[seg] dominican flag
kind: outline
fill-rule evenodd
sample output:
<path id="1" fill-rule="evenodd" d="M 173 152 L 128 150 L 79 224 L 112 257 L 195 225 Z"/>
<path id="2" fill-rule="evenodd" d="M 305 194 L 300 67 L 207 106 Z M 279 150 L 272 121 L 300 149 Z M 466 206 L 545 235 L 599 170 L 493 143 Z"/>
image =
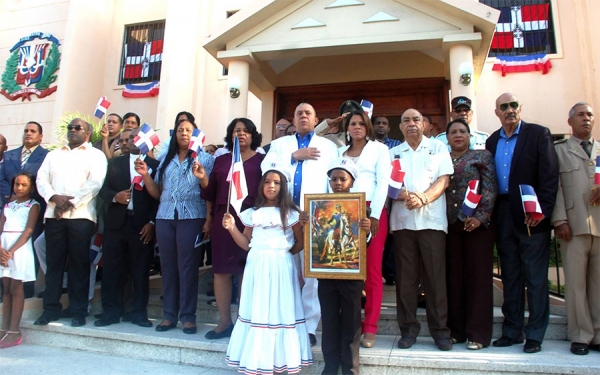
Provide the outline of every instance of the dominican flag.
<path id="1" fill-rule="evenodd" d="M 159 81 L 155 81 L 145 85 L 140 85 L 126 84 L 124 89 L 122 92 L 122 97 L 137 98 L 152 97 L 158 95 L 160 86 Z"/>
<path id="2" fill-rule="evenodd" d="M 234 136 L 234 142 L 232 156 L 232 164 L 227 177 L 227 181 L 230 182 L 230 203 L 236 211 L 238 215 L 241 213 L 241 208 L 243 200 L 248 196 L 248 191 L 241 155 L 238 138 Z"/>
<path id="3" fill-rule="evenodd" d="M 25 46 L 21 46 L 19 49 L 19 60 L 15 82 L 20 85 L 24 84 L 28 86 L 32 83 L 36 83 L 40 81 L 42 77 L 45 64 L 44 59 L 46 52 L 46 50 L 49 44 L 41 44 Z"/>
<path id="4" fill-rule="evenodd" d="M 97 233 L 93 236 L 89 254 L 90 256 L 90 260 L 92 264 L 97 265 L 99 262 L 102 256 L 102 246 L 103 236 L 101 233 Z"/>
<path id="5" fill-rule="evenodd" d="M 600 185 L 600 156 L 597 156 L 596 159 L 595 173 L 594 184 L 599 185 Z"/>
<path id="6" fill-rule="evenodd" d="M 401 170 L 400 159 L 397 158 L 392 161 L 391 166 L 392 164 L 392 170 L 388 188 L 388 197 L 394 200 L 397 199 L 402 187 L 404 183 L 405 172 Z"/>
<path id="7" fill-rule="evenodd" d="M 134 176 L 132 180 L 132 184 L 135 190 L 141 191 L 142 190 L 144 185 L 143 178 L 142 176 L 138 174 L 139 175 Z"/>
<path id="8" fill-rule="evenodd" d="M 464 215 L 468 217 L 472 217 L 477 206 L 481 199 L 482 195 L 476 193 L 479 185 L 479 180 L 472 180 L 468 183 L 468 187 L 466 193 L 465 199 L 462 206 L 462 211 Z"/>
<path id="9" fill-rule="evenodd" d="M 533 55 L 519 56 L 496 56 L 492 70 L 501 72 L 503 77 L 508 73 L 521 72 L 541 71 L 543 74 L 547 74 L 552 66 L 550 60 L 546 54 L 531 54 Z"/>
<path id="10" fill-rule="evenodd" d="M 362 99 L 360 104 L 363 110 L 370 120 L 373 113 L 373 107 L 374 109 L 373 103 L 370 102 L 370 101 Z"/>
<path id="11" fill-rule="evenodd" d="M 519 49 L 529 47 L 539 47 L 539 50 L 550 43 L 547 36 L 549 13 L 549 4 L 540 4 L 538 5 L 530 5 L 506 7 L 498 8 L 501 12 L 492 41 L 491 48 L 497 50 L 506 50 Z"/>
<path id="12" fill-rule="evenodd" d="M 134 140 L 134 144 L 139 148 L 142 154 L 146 154 L 157 145 L 158 145 L 160 141 L 158 136 L 152 128 L 145 122 L 141 127 L 138 134 Z"/>
<path id="13" fill-rule="evenodd" d="M 94 116 L 100 119 L 105 115 L 108 109 L 111 104 L 106 98 L 105 95 L 98 100 L 95 111 Z"/>
<path id="14" fill-rule="evenodd" d="M 519 185 L 520 191 L 523 207 L 525 213 L 529 213 L 534 220 L 539 220 L 543 218 L 542 210 L 540 205 L 536 194 L 533 187 L 529 185 Z"/>
<path id="15" fill-rule="evenodd" d="M 189 143 L 189 148 L 192 152 L 192 158 L 196 158 L 198 154 L 202 151 L 202 149 L 205 139 L 205 134 L 199 129 L 194 129 Z"/>
<path id="16" fill-rule="evenodd" d="M 160 72 L 163 48 L 163 39 L 145 43 L 129 43 L 124 46 L 125 54 L 125 68 L 123 72 L 123 78 L 130 79 L 159 76 Z"/>

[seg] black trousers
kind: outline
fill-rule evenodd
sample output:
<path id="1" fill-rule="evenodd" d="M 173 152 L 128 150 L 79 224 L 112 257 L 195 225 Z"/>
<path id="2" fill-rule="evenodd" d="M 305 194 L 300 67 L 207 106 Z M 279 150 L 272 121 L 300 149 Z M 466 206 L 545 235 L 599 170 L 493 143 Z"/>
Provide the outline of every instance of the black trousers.
<path id="1" fill-rule="evenodd" d="M 364 282 L 359 280 L 348 280 L 318 279 L 318 295 L 321 309 L 322 329 L 322 349 L 325 365 L 322 374 L 337 374 L 340 366 L 343 374 L 357 374 L 359 367 L 359 349 L 361 330 L 361 299 Z"/>
<path id="2" fill-rule="evenodd" d="M 516 339 L 524 332 L 526 338 L 542 342 L 549 322 L 548 272 L 550 248 L 550 231 L 538 233 L 526 234 L 517 231 L 513 223 L 508 201 L 501 201 L 497 206 L 497 226 L 498 230 L 497 247 L 501 263 L 502 279 L 504 290 L 504 299 L 502 310 L 504 316 L 502 335 Z M 525 300 L 525 289 L 526 288 L 529 314 L 526 325 L 524 320 Z"/>
<path id="3" fill-rule="evenodd" d="M 62 308 L 60 301 L 62 291 L 63 273 L 68 261 L 68 285 L 69 307 L 74 316 L 87 316 L 90 269 L 90 247 L 95 223 L 86 219 L 47 219 L 45 228 L 47 261 L 46 285 L 43 302 L 45 313 L 58 316 Z"/>
<path id="4" fill-rule="evenodd" d="M 108 319 L 117 318 L 121 315 L 122 305 L 121 297 L 123 293 L 126 270 L 129 271 L 133 286 L 133 302 L 130 314 L 131 320 L 147 319 L 147 307 L 149 296 L 149 272 L 153 251 L 153 241 L 145 245 L 140 239 L 139 230 L 133 229 L 133 216 L 126 216 L 123 225 L 120 229 L 105 229 L 103 239 L 103 272 L 101 293 L 103 310 L 103 317 Z"/>

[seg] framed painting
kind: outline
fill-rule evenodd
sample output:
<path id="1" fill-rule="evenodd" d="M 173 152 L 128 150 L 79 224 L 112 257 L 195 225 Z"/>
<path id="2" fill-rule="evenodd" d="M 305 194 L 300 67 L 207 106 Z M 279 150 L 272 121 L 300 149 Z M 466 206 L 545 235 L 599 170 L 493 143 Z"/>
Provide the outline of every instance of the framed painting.
<path id="1" fill-rule="evenodd" d="M 365 280 L 366 276 L 366 232 L 359 229 L 359 220 L 366 217 L 366 201 L 364 193 L 339 193 L 337 194 L 308 194 L 304 196 L 305 209 L 309 214 L 310 218 L 304 229 L 305 252 L 304 257 L 306 277 L 329 279 Z"/>

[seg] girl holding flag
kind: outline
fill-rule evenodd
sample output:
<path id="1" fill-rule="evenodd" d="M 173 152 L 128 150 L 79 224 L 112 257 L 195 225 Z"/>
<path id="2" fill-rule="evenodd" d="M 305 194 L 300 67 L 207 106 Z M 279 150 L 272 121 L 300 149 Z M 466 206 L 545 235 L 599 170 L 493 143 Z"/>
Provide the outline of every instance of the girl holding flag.
<path id="1" fill-rule="evenodd" d="M 195 161 L 189 148 L 193 133 L 197 126 L 187 119 L 176 123 L 166 156 L 159 166 L 154 181 L 148 172 L 146 164 L 140 158 L 136 162 L 136 171 L 143 176 L 144 183 L 150 195 L 160 201 L 156 219 L 156 232 L 160 250 L 163 279 L 163 304 L 164 316 L 156 331 L 161 332 L 175 328 L 178 321 L 182 321 L 184 333 L 193 334 L 197 332 L 196 317 L 198 290 L 198 269 L 200 262 L 200 253 L 194 247 L 197 236 L 209 232 L 210 223 L 207 218 L 207 205 L 200 196 L 201 189 L 192 169 Z M 206 153 L 201 153 L 198 158 L 206 175 L 210 174 L 213 168 L 214 159 Z"/>
<path id="2" fill-rule="evenodd" d="M 215 329 L 210 331 L 204 336 L 208 339 L 217 339 L 230 336 L 233 329 L 231 314 L 232 291 L 233 285 L 232 275 L 237 274 L 240 287 L 242 283 L 242 276 L 246 262 L 247 252 L 237 245 L 228 230 L 224 228 L 222 224 L 225 213 L 233 215 L 238 230 L 243 231 L 243 225 L 237 215 L 244 210 L 253 207 L 258 193 L 258 188 L 262 175 L 260 165 L 265 155 L 255 152 L 262 142 L 262 136 L 252 121 L 246 118 L 236 118 L 228 125 L 225 140 L 228 149 L 231 153 L 223 154 L 215 159 L 212 173 L 208 174 L 203 163 L 195 164 L 194 173 L 200 180 L 202 191 L 202 196 L 213 208 L 207 212 L 207 222 L 211 224 L 212 242 L 212 265 L 215 278 L 214 283 L 215 296 L 220 318 L 219 323 Z M 234 177 L 236 188 L 232 187 L 230 196 L 230 181 Z M 243 190 L 248 194 L 241 194 Z"/>
<path id="3" fill-rule="evenodd" d="M 446 190 L 448 228 L 446 257 L 447 273 L 448 317 L 447 324 L 451 331 L 451 336 L 454 343 L 462 343 L 467 341 L 467 349 L 476 350 L 489 346 L 492 336 L 493 312 L 493 291 L 491 282 L 492 276 L 493 248 L 496 234 L 495 229 L 490 223 L 492 212 L 497 195 L 497 186 L 494 159 L 488 150 L 470 150 L 470 128 L 464 120 L 458 119 L 448 123 L 446 135 L 451 149 L 450 153 L 454 167 L 454 173 Z"/>

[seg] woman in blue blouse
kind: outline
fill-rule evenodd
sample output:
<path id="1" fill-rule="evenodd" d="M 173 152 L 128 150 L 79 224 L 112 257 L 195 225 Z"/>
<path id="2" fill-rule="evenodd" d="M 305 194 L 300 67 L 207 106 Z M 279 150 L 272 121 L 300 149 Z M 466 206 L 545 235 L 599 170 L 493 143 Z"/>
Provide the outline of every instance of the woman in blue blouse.
<path id="1" fill-rule="evenodd" d="M 492 283 L 493 261 L 493 250 L 496 234 L 495 229 L 490 221 L 497 194 L 496 174 L 494 160 L 488 150 L 470 150 L 470 128 L 464 120 L 458 119 L 449 123 L 446 134 L 454 167 L 454 173 L 446 190 L 448 229 L 446 262 L 447 266 L 448 324 L 453 341 L 461 343 L 467 341 L 467 349 L 476 350 L 489 346 L 492 336 L 493 314 L 493 287 Z M 471 216 L 466 216 L 461 210 L 470 180 L 479 180 L 478 194 L 483 196 Z"/>
<path id="2" fill-rule="evenodd" d="M 200 196 L 201 190 L 199 181 L 194 175 L 192 168 L 194 161 L 188 148 L 192 133 L 197 126 L 191 120 L 181 120 L 175 126 L 167 154 L 159 167 L 154 182 L 147 173 L 143 179 L 149 193 L 156 199 L 161 199 L 156 217 L 156 229 L 161 258 L 163 293 L 163 304 L 164 316 L 162 322 L 156 327 L 156 331 L 162 332 L 176 327 L 178 321 L 182 321 L 184 333 L 193 334 L 197 332 L 196 315 L 198 288 L 198 269 L 200 262 L 200 252 L 194 247 L 197 236 L 210 232 L 210 228 L 206 225 L 206 203 Z M 208 175 L 212 171 L 214 160 L 209 154 L 202 152 L 198 155 L 198 160 Z"/>

